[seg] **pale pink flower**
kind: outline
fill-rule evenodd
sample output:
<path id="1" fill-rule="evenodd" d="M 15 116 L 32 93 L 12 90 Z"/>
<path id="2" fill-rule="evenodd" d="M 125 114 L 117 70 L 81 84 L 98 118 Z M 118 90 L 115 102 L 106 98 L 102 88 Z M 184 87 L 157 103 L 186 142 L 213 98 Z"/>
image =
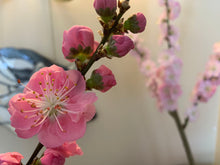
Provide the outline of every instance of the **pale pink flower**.
<path id="1" fill-rule="evenodd" d="M 202 102 L 206 102 L 212 97 L 215 92 L 217 87 L 214 85 L 209 81 L 205 81 L 202 79 L 201 79 L 197 82 L 192 94 L 192 97 L 194 101 L 198 100 Z"/>
<path id="2" fill-rule="evenodd" d="M 33 74 L 25 88 L 23 93 L 15 95 L 9 102 L 9 111 L 11 115 L 11 124 L 15 129 L 18 136 L 22 138 L 29 138 L 37 134 L 40 142 L 47 147 L 56 147 L 61 145 L 65 142 L 77 140 L 85 134 L 87 118 L 83 115 L 87 110 L 87 106 L 94 103 L 97 98 L 94 93 L 85 93 L 85 82 L 83 77 L 80 72 L 73 70 L 65 71 L 60 67 L 53 65 L 50 67 L 46 67 Z"/>
<path id="3" fill-rule="evenodd" d="M 210 60 L 206 65 L 205 76 L 209 78 L 216 77 L 214 78 L 219 78 L 220 76 L 220 63 L 218 61 L 214 60 Z"/>
<path id="4" fill-rule="evenodd" d="M 146 24 L 147 22 L 145 16 L 141 13 L 136 13 L 138 14 L 134 14 L 130 17 L 124 22 L 124 29 L 127 30 L 128 30 L 133 33 L 139 33 L 144 31 L 145 29 Z"/>
<path id="5" fill-rule="evenodd" d="M 165 109 L 171 111 L 176 110 L 177 108 L 177 101 L 180 96 L 181 96 L 182 92 L 179 84 L 171 85 L 166 84 L 162 84 L 162 85 L 158 87 L 158 92 L 159 102 L 161 109 Z"/>
<path id="6" fill-rule="evenodd" d="M 78 155 L 82 155 L 83 153 L 81 149 L 77 144 L 75 141 L 73 142 L 65 142 L 62 146 L 54 148 L 47 148 L 44 153 L 43 157 L 40 159 L 42 164 L 43 165 L 64 165 L 65 161 L 65 158 L 67 158 L 71 156 Z"/>
<path id="7" fill-rule="evenodd" d="M 21 159 L 25 158 L 19 153 L 17 152 L 10 152 L 6 153 L 0 154 L 0 165 L 21 165 Z"/>
<path id="8" fill-rule="evenodd" d="M 174 69 L 172 65 L 167 65 L 169 66 L 160 66 L 157 70 L 157 75 L 161 80 L 162 81 L 167 84 L 173 84 L 173 85 L 178 83 L 179 81 L 180 76 L 180 72 L 178 72 Z"/>
<path id="9" fill-rule="evenodd" d="M 147 59 L 143 61 L 142 62 L 140 68 L 140 70 L 144 75 L 148 77 L 155 73 L 156 69 L 156 65 L 155 64 L 152 60 L 148 59 Z"/>
<path id="10" fill-rule="evenodd" d="M 160 66 L 157 69 L 156 74 L 159 79 L 161 79 L 162 82 L 168 84 L 178 84 L 181 72 L 182 64 L 182 60 L 173 54 L 168 54 L 162 53 L 159 59 Z M 168 50 L 167 53 L 170 53 Z"/>
<path id="11" fill-rule="evenodd" d="M 133 42 L 128 36 L 120 35 L 113 35 L 110 40 L 107 47 L 106 48 L 108 55 L 109 55 L 117 57 L 122 57 L 126 55 L 130 50 L 134 48 L 134 46 Z"/>
<path id="12" fill-rule="evenodd" d="M 98 45 L 98 44 L 95 40 L 94 42 L 94 37 L 93 33 L 91 29 L 85 26 L 75 25 L 68 30 L 63 32 L 63 39 L 62 50 L 65 57 L 68 61 L 73 62 L 74 62 L 79 54 L 87 57 L 91 56 L 94 52 Z"/>
<path id="13" fill-rule="evenodd" d="M 171 65 L 171 64 L 174 60 L 174 58 L 176 58 L 175 54 L 173 49 L 168 49 L 163 51 L 159 54 L 158 61 L 159 65 L 162 66 L 160 65 L 164 66 Z"/>

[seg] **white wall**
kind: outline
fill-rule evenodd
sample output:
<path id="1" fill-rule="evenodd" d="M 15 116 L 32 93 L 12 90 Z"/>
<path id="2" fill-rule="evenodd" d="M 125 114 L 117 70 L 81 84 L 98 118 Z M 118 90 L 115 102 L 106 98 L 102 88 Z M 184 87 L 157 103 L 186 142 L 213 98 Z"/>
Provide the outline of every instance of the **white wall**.
<path id="1" fill-rule="evenodd" d="M 160 113 L 156 108 L 155 101 L 150 96 L 144 84 L 144 78 L 139 72 L 136 61 L 129 55 L 121 59 L 114 59 L 110 60 L 104 59 L 96 63 L 93 68 L 96 68 L 103 63 L 113 70 L 117 79 L 117 86 L 105 94 L 98 92 L 99 100 L 96 102 L 98 117 L 95 121 L 89 124 L 85 136 L 78 141 L 84 152 L 84 156 L 80 157 L 73 157 L 67 160 L 67 165 L 77 164 L 84 165 L 99 165 L 103 164 L 108 165 L 172 165 L 186 163 L 186 159 L 176 127 L 170 116 L 166 113 Z M 100 28 L 100 26 L 96 19 L 97 16 L 92 6 L 93 0 L 74 0 L 66 2 L 41 0 L 0 0 L 0 47 L 12 46 L 30 48 L 39 52 L 51 59 L 63 64 L 70 65 L 64 58 L 61 51 L 62 37 L 63 31 L 77 24 L 88 26 L 93 30 L 97 41 L 101 40 L 97 33 Z M 180 42 L 181 46 L 181 50 L 178 55 L 182 58 L 184 63 L 181 81 L 184 93 L 180 100 L 180 115 L 184 117 L 185 110 L 189 103 L 190 92 L 194 85 L 196 80 L 196 76 L 202 71 L 210 53 L 211 53 L 213 43 L 220 40 L 220 22 L 216 20 L 220 15 L 219 4 L 219 0 L 205 1 L 206 0 L 185 1 L 181 0 L 182 8 L 182 13 L 176 24 L 180 30 L 181 34 Z M 217 123 L 219 107 L 219 92 L 208 104 L 199 106 L 200 112 L 200 118 L 194 123 L 190 124 L 187 129 L 187 133 L 196 161 L 206 163 L 213 163 L 214 161 L 217 131 Z M 142 11 L 146 16 L 148 20 L 147 30 L 141 35 L 145 40 L 146 45 L 149 47 L 153 55 L 157 55 L 161 49 L 157 44 L 159 34 L 159 30 L 156 23 L 161 11 L 157 4 L 157 0 L 145 0 L 131 1 L 132 8 L 126 15 L 127 17 L 134 12 Z M 33 138 L 28 140 L 19 139 L 4 128 L 0 127 L 1 134 L 0 139 L 0 152 L 13 151 L 18 151 L 26 156 L 31 152 L 37 143 L 37 139 Z M 218 165 L 220 161 L 216 159 Z"/>

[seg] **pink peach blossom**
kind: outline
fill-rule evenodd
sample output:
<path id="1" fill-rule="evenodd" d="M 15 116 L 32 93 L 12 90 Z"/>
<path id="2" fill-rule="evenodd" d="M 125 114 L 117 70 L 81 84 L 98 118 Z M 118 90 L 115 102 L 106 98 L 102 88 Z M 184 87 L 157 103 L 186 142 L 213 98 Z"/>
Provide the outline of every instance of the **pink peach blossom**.
<path id="1" fill-rule="evenodd" d="M 163 83 L 170 84 L 177 84 L 179 81 L 180 75 L 181 74 L 177 72 L 173 69 L 172 65 L 168 66 L 161 66 L 158 68 L 156 73 L 159 78 L 160 78 Z"/>
<path id="2" fill-rule="evenodd" d="M 152 60 L 148 59 L 147 59 L 143 61 L 142 62 L 140 68 L 140 70 L 144 75 L 148 77 L 155 73 L 156 69 L 156 65 Z"/>
<path id="3" fill-rule="evenodd" d="M 76 26 L 71 27 L 71 28 L 63 33 L 63 39 L 62 50 L 65 57 L 65 58 L 71 62 L 74 62 L 77 54 L 84 54 L 85 56 L 89 56 L 94 52 L 98 45 L 98 44 L 95 40 L 94 42 L 94 37 L 93 33 L 91 29 L 85 26 L 76 25 Z M 70 50 L 73 49 L 74 49 L 74 51 Z"/>
<path id="4" fill-rule="evenodd" d="M 171 65 L 171 64 L 174 60 L 174 58 L 176 58 L 175 54 L 173 49 L 168 49 L 163 51 L 159 54 L 158 61 L 158 62 L 160 66 L 163 65 L 164 66 Z"/>
<path id="5" fill-rule="evenodd" d="M 15 95 L 9 102 L 9 111 L 11 115 L 11 124 L 15 129 L 18 136 L 22 138 L 29 138 L 37 134 L 40 142 L 47 147 L 53 148 L 61 145 L 65 142 L 77 140 L 85 134 L 87 117 L 85 118 L 84 114 L 87 110 L 87 106 L 94 103 L 97 98 L 94 93 L 85 93 L 85 82 L 83 77 L 80 72 L 73 70 L 65 71 L 60 67 L 53 65 L 52 66 L 43 68 L 33 74 L 25 88 L 23 93 Z"/>
<path id="6" fill-rule="evenodd" d="M 199 79 L 201 80 L 197 81 L 196 85 L 193 91 L 192 96 L 193 100 L 197 101 L 196 100 L 203 102 L 206 102 L 213 96 L 215 92 L 217 87 L 214 85 L 209 81 L 204 81 L 203 79 Z"/>
<path id="7" fill-rule="evenodd" d="M 21 165 L 21 159 L 25 158 L 19 153 L 17 152 L 9 152 L 7 153 L 0 154 L 0 164 L 3 165 Z"/>
<path id="8" fill-rule="evenodd" d="M 177 85 L 171 85 L 163 84 L 159 87 L 158 88 L 159 103 L 160 105 L 162 110 L 166 110 L 170 111 L 177 110 L 177 101 L 179 97 L 182 93 L 180 86 L 181 85 L 175 84 Z"/>
<path id="9" fill-rule="evenodd" d="M 220 63 L 218 61 L 214 60 L 210 60 L 206 65 L 205 76 L 209 78 L 215 77 L 218 78 L 220 77 Z"/>

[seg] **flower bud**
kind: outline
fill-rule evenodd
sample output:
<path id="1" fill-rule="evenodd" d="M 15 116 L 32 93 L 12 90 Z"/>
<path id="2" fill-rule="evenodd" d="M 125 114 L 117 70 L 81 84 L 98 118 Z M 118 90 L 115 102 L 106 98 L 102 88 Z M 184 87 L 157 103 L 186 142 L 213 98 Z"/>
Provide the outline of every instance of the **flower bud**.
<path id="1" fill-rule="evenodd" d="M 125 21 L 124 25 L 124 29 L 127 30 L 131 31 L 133 33 L 139 33 L 144 31 L 146 25 L 146 21 L 147 22 L 145 17 L 142 13 L 138 13 L 133 15 Z"/>
<path id="2" fill-rule="evenodd" d="M 97 69 L 93 71 L 91 76 L 89 80 L 88 79 L 86 83 L 87 87 L 87 88 L 92 89 L 92 88 L 102 91 L 100 92 L 105 92 L 109 90 L 111 88 L 116 85 L 116 81 L 114 76 L 111 70 L 104 65 L 101 66 Z"/>
<path id="3" fill-rule="evenodd" d="M 118 57 L 122 57 L 126 55 L 130 50 L 134 48 L 134 46 L 133 42 L 128 36 L 120 35 L 113 35 L 110 39 L 106 48 L 107 53 L 109 54 L 107 55 Z"/>
<path id="4" fill-rule="evenodd" d="M 19 153 L 17 152 L 6 152 L 8 153 L 4 153 L 0 154 L 0 164 L 3 165 L 20 165 L 21 163 L 21 159 L 25 158 Z"/>
<path id="5" fill-rule="evenodd" d="M 77 59 L 83 62 L 91 55 L 96 48 L 98 44 L 94 41 L 94 37 L 93 33 L 91 29 L 85 26 L 81 26 L 77 25 L 72 27 L 71 28 L 63 33 L 63 39 L 62 50 L 65 57 L 65 58 L 71 62 L 73 62 Z"/>
<path id="6" fill-rule="evenodd" d="M 113 16 L 115 15 L 117 7 L 117 0 L 95 0 L 93 5 L 98 15 L 100 15 L 103 20 L 103 21 L 107 22 L 112 19 Z"/>

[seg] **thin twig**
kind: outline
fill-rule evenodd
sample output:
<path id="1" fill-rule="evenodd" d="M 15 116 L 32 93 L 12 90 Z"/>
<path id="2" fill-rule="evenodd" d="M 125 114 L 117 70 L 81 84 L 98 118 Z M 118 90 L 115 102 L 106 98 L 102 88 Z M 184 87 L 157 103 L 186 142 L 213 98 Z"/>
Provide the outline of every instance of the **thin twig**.
<path id="1" fill-rule="evenodd" d="M 169 113 L 173 118 L 174 119 L 178 129 L 180 136 L 182 140 L 183 145 L 186 153 L 189 165 L 195 165 L 194 161 L 190 147 L 190 146 L 187 139 L 186 135 L 181 123 L 179 116 L 177 111 L 176 110 L 174 111 L 169 112 Z"/>

